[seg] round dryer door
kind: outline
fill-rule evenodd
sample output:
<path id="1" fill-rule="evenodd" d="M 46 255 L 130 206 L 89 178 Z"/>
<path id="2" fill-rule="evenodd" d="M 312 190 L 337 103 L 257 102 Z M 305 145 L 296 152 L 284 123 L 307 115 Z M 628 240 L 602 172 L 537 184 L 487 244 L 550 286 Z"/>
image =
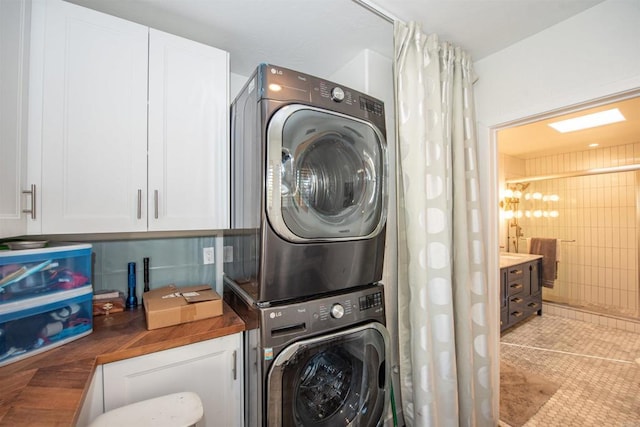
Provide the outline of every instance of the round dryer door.
<path id="1" fill-rule="evenodd" d="M 389 396 L 387 381 L 389 373 L 386 361 L 388 334 L 383 326 L 377 323 L 373 323 L 342 332 L 297 342 L 284 349 L 276 358 L 268 375 L 267 394 L 267 418 L 273 425 L 286 426 L 313 426 L 324 427 L 347 426 L 377 426 L 386 413 L 386 404 Z"/>
<path id="2" fill-rule="evenodd" d="M 386 154 L 384 137 L 376 127 L 367 122 L 337 113 L 300 105 L 289 105 L 277 111 L 270 121 L 267 132 L 268 150 L 267 191 L 267 212 L 270 223 L 278 234 L 291 241 L 355 239 L 373 237 L 383 228 L 386 214 Z"/>

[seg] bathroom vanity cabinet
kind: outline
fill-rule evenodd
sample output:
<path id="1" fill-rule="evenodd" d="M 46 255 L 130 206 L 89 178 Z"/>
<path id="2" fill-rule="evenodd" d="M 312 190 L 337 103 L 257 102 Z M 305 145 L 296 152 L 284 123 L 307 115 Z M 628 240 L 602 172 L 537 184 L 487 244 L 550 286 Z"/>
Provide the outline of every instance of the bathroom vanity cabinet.
<path id="1" fill-rule="evenodd" d="M 534 313 L 542 315 L 541 270 L 541 257 L 537 255 L 519 254 L 509 254 L 500 256 L 500 281 L 501 315 L 500 319 L 501 331 L 518 323 Z"/>

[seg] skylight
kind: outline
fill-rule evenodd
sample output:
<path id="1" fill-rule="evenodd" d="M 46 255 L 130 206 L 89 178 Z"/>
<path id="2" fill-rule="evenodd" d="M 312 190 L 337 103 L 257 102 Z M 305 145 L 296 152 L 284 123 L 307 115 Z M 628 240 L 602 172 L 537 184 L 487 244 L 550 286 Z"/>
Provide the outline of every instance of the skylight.
<path id="1" fill-rule="evenodd" d="M 549 124 L 549 126 L 562 133 L 566 133 L 605 125 L 620 122 L 626 120 L 618 108 L 608 110 L 582 116 Z"/>

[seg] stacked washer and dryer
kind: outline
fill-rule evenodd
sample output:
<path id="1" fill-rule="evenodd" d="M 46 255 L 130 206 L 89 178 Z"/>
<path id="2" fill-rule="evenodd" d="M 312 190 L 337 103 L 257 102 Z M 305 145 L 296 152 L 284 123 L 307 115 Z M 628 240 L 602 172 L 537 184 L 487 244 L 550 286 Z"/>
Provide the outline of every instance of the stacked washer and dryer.
<path id="1" fill-rule="evenodd" d="M 235 235 L 226 238 L 234 249 L 234 262 L 225 268 L 225 300 L 244 318 L 248 329 L 245 335 L 245 424 L 251 426 L 375 426 L 384 424 L 390 389 L 389 337 L 385 325 L 384 291 L 381 283 L 384 250 L 387 196 L 386 129 L 383 103 L 367 95 L 323 79 L 269 64 L 260 64 L 231 106 L 232 200 L 232 226 Z"/>

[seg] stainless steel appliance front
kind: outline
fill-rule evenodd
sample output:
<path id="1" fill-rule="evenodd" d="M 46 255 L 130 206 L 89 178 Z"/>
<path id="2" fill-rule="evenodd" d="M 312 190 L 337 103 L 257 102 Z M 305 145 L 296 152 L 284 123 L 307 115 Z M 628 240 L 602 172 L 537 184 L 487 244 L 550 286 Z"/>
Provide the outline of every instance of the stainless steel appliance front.
<path id="1" fill-rule="evenodd" d="M 232 104 L 232 130 L 232 228 L 237 231 L 224 243 L 234 247 L 234 262 L 224 266 L 227 277 L 251 288 L 257 302 L 272 303 L 328 293 L 377 282 L 381 278 L 385 238 L 387 195 L 387 171 L 384 105 L 370 96 L 325 80 L 263 63 Z"/>
<path id="2" fill-rule="evenodd" d="M 365 287 L 339 295 L 267 308 L 260 308 L 230 280 L 225 283 L 225 300 L 246 320 L 249 329 L 245 334 L 245 354 L 249 356 L 245 362 L 245 416 L 248 426 L 378 426 L 383 424 L 389 401 L 389 336 L 384 324 L 384 302 L 383 287 L 379 285 Z"/>

